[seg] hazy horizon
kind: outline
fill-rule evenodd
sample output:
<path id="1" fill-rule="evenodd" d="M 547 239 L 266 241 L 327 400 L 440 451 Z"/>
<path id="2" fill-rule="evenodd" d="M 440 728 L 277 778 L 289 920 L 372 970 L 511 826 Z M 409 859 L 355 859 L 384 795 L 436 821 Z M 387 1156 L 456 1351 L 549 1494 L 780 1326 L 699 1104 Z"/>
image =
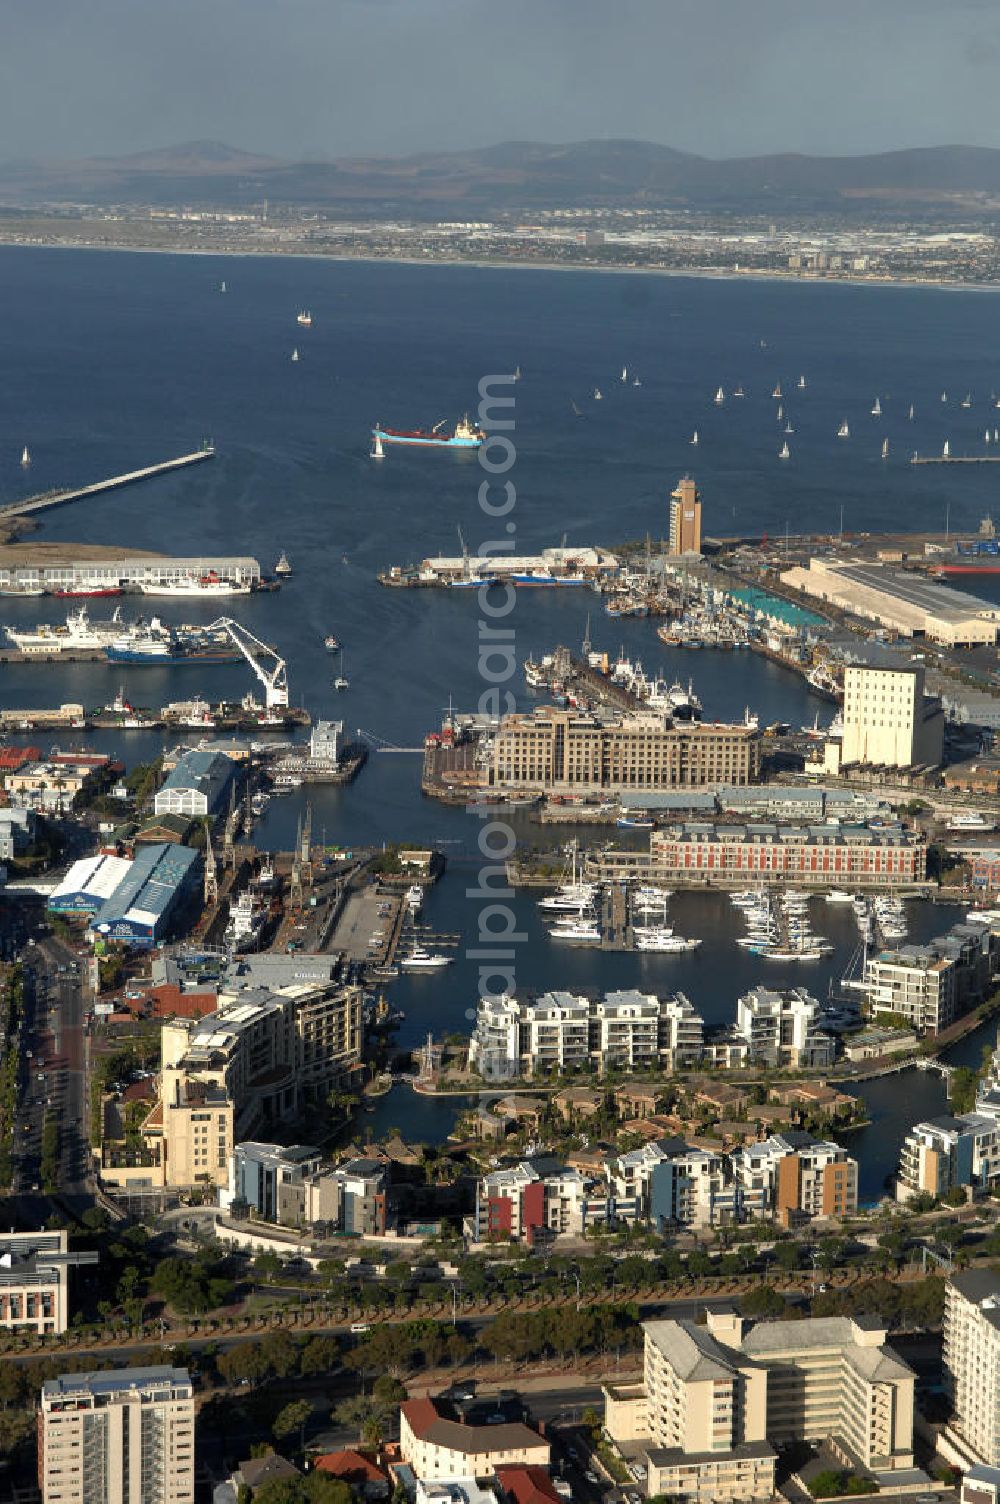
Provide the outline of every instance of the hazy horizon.
<path id="1" fill-rule="evenodd" d="M 1000 118 L 995 109 L 1000 43 L 987 29 L 995 11 L 988 0 L 880 0 L 847 0 L 819 10 L 795 0 L 597 0 L 509 0 L 501 15 L 484 0 L 170 0 L 152 7 L 130 0 L 47 0 L 7 0 L 0 72 L 0 159 L 114 155 L 212 140 L 258 154 L 298 160 L 480 148 L 514 140 L 562 143 L 607 138 L 645 141 L 713 158 L 792 152 L 830 157 L 955 144 L 1000 148 Z"/>

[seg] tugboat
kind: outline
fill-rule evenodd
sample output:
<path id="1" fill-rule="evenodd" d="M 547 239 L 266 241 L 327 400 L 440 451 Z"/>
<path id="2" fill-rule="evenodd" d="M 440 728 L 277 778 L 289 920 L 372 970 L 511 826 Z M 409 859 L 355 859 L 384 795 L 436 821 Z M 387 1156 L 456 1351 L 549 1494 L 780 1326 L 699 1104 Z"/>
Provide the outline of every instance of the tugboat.
<path id="1" fill-rule="evenodd" d="M 334 634 L 328 634 L 324 640 L 324 646 L 328 652 L 337 652 L 340 648 L 340 642 Z"/>
<path id="2" fill-rule="evenodd" d="M 286 553 L 283 549 L 274 567 L 274 575 L 285 578 L 292 576 L 293 571 Z"/>

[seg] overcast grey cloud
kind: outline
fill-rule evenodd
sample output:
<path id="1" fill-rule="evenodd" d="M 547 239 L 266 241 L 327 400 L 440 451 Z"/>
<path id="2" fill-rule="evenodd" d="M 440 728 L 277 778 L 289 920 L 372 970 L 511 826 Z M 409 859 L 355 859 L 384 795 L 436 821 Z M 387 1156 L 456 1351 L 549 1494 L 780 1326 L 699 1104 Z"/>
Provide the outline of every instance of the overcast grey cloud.
<path id="1" fill-rule="evenodd" d="M 1000 147 L 1000 114 L 996 107 L 1000 54 L 993 33 L 999 0 L 594 0 L 106 0 L 0 0 L 0 157 L 119 153 L 206 137 L 277 156 L 374 154 L 480 146 L 512 138 L 562 141 L 604 136 L 642 138 L 713 156 L 786 150 L 849 153 L 914 145 L 965 143 Z"/>

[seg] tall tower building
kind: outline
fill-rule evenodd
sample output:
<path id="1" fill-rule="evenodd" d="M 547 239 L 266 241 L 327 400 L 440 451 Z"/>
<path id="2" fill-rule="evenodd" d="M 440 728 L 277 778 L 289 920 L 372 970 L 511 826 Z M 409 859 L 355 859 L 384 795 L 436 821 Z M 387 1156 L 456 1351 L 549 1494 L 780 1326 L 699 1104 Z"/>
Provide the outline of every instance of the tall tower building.
<path id="1" fill-rule="evenodd" d="M 670 517 L 669 544 L 670 554 L 676 556 L 691 553 L 700 554 L 702 533 L 701 526 L 702 501 L 694 480 L 689 477 L 683 477 L 670 497 Z"/>
<path id="2" fill-rule="evenodd" d="M 192 1504 L 194 1496 L 194 1405 L 191 1381 L 185 1368 L 157 1367 L 71 1374 L 44 1383 L 41 1396 L 39 1469 L 43 1504 L 173 1504 Z"/>

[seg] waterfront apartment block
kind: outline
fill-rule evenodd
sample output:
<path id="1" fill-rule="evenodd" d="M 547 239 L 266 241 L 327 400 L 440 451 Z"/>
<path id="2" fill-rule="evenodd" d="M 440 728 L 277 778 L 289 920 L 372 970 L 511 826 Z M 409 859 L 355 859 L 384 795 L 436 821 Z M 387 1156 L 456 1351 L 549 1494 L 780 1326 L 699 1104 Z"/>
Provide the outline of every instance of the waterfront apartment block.
<path id="1" fill-rule="evenodd" d="M 683 993 L 664 999 L 632 989 L 612 992 L 599 999 L 553 991 L 530 1001 L 505 996 L 480 998 L 470 1045 L 469 1065 L 489 1081 L 592 1068 L 653 1066 L 674 1069 L 696 1062 L 703 1055 L 704 1021 Z"/>
<path id="2" fill-rule="evenodd" d="M 251 1142 L 238 1143 L 230 1160 L 228 1188 L 219 1190 L 219 1204 L 235 1216 L 248 1216 L 284 1226 L 301 1227 L 323 1223 L 330 1232 L 352 1235 L 381 1235 L 387 1227 L 388 1166 L 374 1159 L 356 1159 L 336 1167 L 324 1165 L 321 1151 L 310 1146 L 283 1147 L 276 1144 Z"/>
<path id="3" fill-rule="evenodd" d="M 702 519 L 702 500 L 694 480 L 685 476 L 678 483 L 670 498 L 669 517 L 669 553 L 673 556 L 701 553 Z"/>
<path id="4" fill-rule="evenodd" d="M 792 1227 L 817 1218 L 845 1217 L 856 1213 L 858 1204 L 858 1164 L 843 1147 L 833 1141 L 819 1141 L 803 1131 L 786 1130 L 760 1142 L 747 1145 L 728 1156 L 733 1183 L 742 1192 L 737 1204 L 743 1209 L 752 1207 L 761 1215 L 772 1218 L 784 1227 Z"/>
<path id="5" fill-rule="evenodd" d="M 614 1219 L 614 1209 L 607 1184 L 544 1157 L 495 1170 L 478 1182 L 473 1230 L 477 1242 L 515 1241 L 533 1245 L 540 1237 L 583 1236 L 595 1227 L 610 1227 Z"/>
<path id="6" fill-rule="evenodd" d="M 755 1220 L 775 1221 L 786 1228 L 853 1215 L 857 1209 L 858 1165 L 841 1146 L 792 1129 L 728 1154 L 675 1137 L 649 1142 L 620 1154 L 611 1154 L 590 1175 L 563 1165 L 549 1156 L 537 1155 L 493 1169 L 478 1182 L 475 1217 L 469 1231 L 479 1243 L 509 1241 L 533 1244 L 541 1238 L 579 1237 L 596 1227 L 646 1226 L 661 1234 L 703 1230 Z"/>
<path id="7" fill-rule="evenodd" d="M 684 822 L 666 825 L 651 832 L 648 852 L 607 849 L 587 857 L 586 876 L 603 881 L 637 880 L 729 886 L 765 883 L 821 888 L 834 886 L 885 891 L 921 886 L 926 880 L 926 840 L 922 833 L 899 826 L 833 823 L 811 826 L 759 823 L 737 824 Z"/>
<path id="8" fill-rule="evenodd" d="M 822 1028 L 823 1011 L 820 1003 L 803 988 L 794 988 L 781 991 L 759 985 L 738 999 L 734 1034 L 747 1043 L 749 1062 L 772 1068 L 786 1067 L 814 1069 L 825 1069 L 833 1064 L 836 1051 L 835 1039 Z"/>
<path id="9" fill-rule="evenodd" d="M 946 1385 L 952 1405 L 952 1418 L 946 1435 L 970 1461 L 1000 1468 L 1000 1407 L 996 1404 L 1000 1386 L 1000 1278 L 988 1269 L 972 1269 L 952 1274 L 946 1283 L 943 1334 L 943 1351 Z"/>
<path id="10" fill-rule="evenodd" d="M 796 566 L 782 573 L 782 583 L 908 637 L 925 637 L 948 646 L 995 645 L 1000 605 L 932 581 L 925 576 L 876 563 L 857 564 L 812 557 L 807 568 Z"/>
<path id="11" fill-rule="evenodd" d="M 577 710 L 543 706 L 530 713 L 503 716 L 493 739 L 492 786 L 498 789 L 527 789 L 541 793 L 576 793 L 713 786 L 721 784 L 743 786 L 760 778 L 760 737 L 752 726 L 705 723 L 674 723 L 669 715 L 646 711 L 611 719 Z"/>
<path id="12" fill-rule="evenodd" d="M 863 979 L 868 1008 L 873 1015 L 893 1015 L 923 1034 L 938 1034 L 984 999 L 1000 959 L 1000 935 L 984 924 L 957 924 L 947 934 L 922 945 L 905 945 L 893 950 L 883 950 L 867 957 Z"/>
<path id="13" fill-rule="evenodd" d="M 967 1188 L 972 1192 L 988 1189 L 1000 1183 L 1000 1124 L 996 1115 L 976 1111 L 953 1116 L 947 1115 L 915 1124 L 906 1135 L 901 1148 L 895 1191 L 898 1200 L 906 1201 L 921 1193 L 938 1198 L 957 1188 Z"/>
<path id="14" fill-rule="evenodd" d="M 615 1442 L 642 1443 L 648 1470 L 647 1491 L 690 1501 L 768 1499 L 774 1494 L 775 1445 L 836 1441 L 861 1468 L 880 1474 L 912 1467 L 914 1374 L 885 1343 L 886 1328 L 872 1318 L 816 1318 L 796 1323 L 763 1322 L 751 1325 L 735 1313 L 709 1312 L 705 1327 L 686 1320 L 645 1322 L 644 1369 L 642 1384 L 605 1389 L 605 1424 Z"/>
<path id="15" fill-rule="evenodd" d="M 194 1504 L 195 1421 L 192 1384 L 187 1370 L 162 1366 L 65 1375 L 42 1384 L 39 1424 L 39 1477 L 43 1504 L 164 1504 Z"/>
<path id="16" fill-rule="evenodd" d="M 841 764 L 868 764 L 890 767 L 938 766 L 942 761 L 944 714 L 940 700 L 925 695 L 923 665 L 907 668 L 883 668 L 849 665 L 845 672 Z"/>

